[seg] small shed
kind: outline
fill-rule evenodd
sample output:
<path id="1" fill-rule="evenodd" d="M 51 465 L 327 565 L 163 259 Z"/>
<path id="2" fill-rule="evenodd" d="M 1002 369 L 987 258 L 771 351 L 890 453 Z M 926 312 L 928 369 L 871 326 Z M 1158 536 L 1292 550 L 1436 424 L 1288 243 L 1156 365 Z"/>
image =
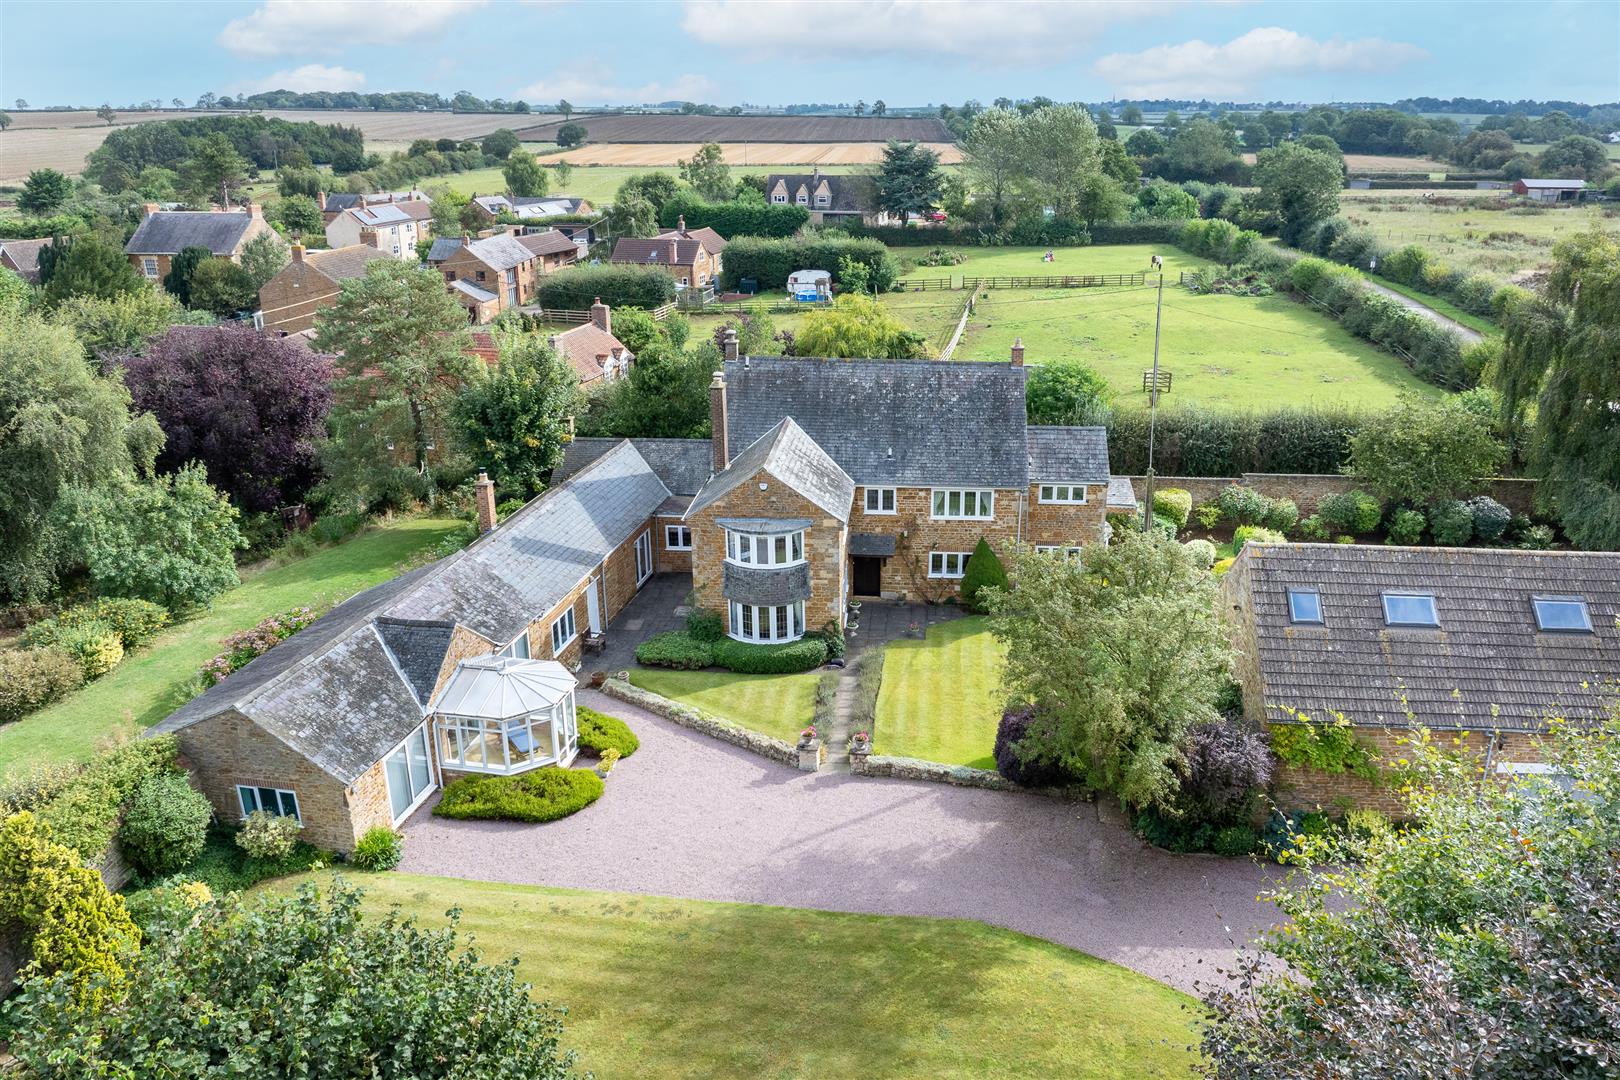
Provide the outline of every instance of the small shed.
<path id="1" fill-rule="evenodd" d="M 1580 199 L 1585 188 L 1585 181 L 1577 179 L 1532 179 L 1526 178 L 1514 182 L 1512 190 L 1515 194 L 1527 197 L 1534 201 L 1546 203 L 1573 202 Z"/>
<path id="2" fill-rule="evenodd" d="M 816 269 L 797 270 L 788 276 L 787 291 L 794 300 L 812 302 L 830 300 L 832 288 L 831 275 L 828 271 Z"/>

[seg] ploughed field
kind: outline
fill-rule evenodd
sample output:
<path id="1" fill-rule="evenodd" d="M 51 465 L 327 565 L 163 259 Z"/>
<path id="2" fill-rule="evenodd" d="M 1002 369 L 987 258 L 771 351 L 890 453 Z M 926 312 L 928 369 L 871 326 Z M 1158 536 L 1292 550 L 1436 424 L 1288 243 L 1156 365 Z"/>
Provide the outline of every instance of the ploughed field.
<path id="1" fill-rule="evenodd" d="M 671 114 L 581 114 L 565 120 L 559 117 L 512 128 L 523 139 L 533 141 L 555 141 L 556 130 L 567 121 L 584 125 L 590 141 L 617 143 L 782 143 L 786 142 L 825 143 L 867 142 L 881 145 L 892 139 L 936 143 L 952 143 L 950 132 L 938 119 L 903 117 L 804 116 L 710 116 Z"/>

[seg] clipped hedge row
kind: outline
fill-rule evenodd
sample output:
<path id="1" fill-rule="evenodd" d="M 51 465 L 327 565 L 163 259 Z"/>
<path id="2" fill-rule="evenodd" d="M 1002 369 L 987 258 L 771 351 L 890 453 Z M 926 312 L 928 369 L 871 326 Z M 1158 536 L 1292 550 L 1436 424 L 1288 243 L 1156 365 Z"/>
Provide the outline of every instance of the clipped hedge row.
<path id="1" fill-rule="evenodd" d="M 899 263 L 883 244 L 875 240 L 812 234 L 787 238 L 742 236 L 728 244 L 724 256 L 722 283 L 725 289 L 736 289 L 743 279 L 753 279 L 761 291 L 785 289 L 790 273 L 805 269 L 828 270 L 835 284 L 841 284 L 840 263 L 846 258 L 865 265 L 871 270 L 870 284 L 879 291 L 887 291 L 899 275 Z"/>
<path id="2" fill-rule="evenodd" d="M 1153 465 L 1162 475 L 1224 477 L 1252 473 L 1338 474 L 1348 462 L 1350 440 L 1362 429 L 1367 413 L 1344 407 L 1285 408 L 1262 413 L 1216 410 L 1193 406 L 1162 408 L 1158 413 Z M 1115 473 L 1138 475 L 1147 473 L 1149 415 L 1146 409 L 1115 409 L 1106 418 L 1111 465 Z"/>
<path id="3" fill-rule="evenodd" d="M 636 649 L 635 658 L 639 664 L 685 670 L 719 667 L 743 674 L 783 674 L 810 670 L 826 662 L 829 654 L 827 641 L 822 637 L 808 635 L 795 642 L 776 644 L 755 644 L 724 637 L 711 641 L 700 640 L 688 631 L 669 631 L 646 639 Z"/>
<path id="4" fill-rule="evenodd" d="M 566 769 L 550 766 L 512 776 L 465 776 L 446 786 L 432 814 L 453 819 L 506 820 L 538 823 L 560 819 L 582 810 L 600 797 L 604 789 L 604 782 L 589 769 Z"/>
<path id="5" fill-rule="evenodd" d="M 652 309 L 673 302 L 676 295 L 674 279 L 667 271 L 657 267 L 620 264 L 616 265 L 578 266 L 563 270 L 542 279 L 537 292 L 537 300 L 543 308 L 565 310 L 588 310 L 598 297 L 610 307 L 633 307 Z M 726 258 L 728 265 L 731 257 L 729 247 Z"/>
<path id="6" fill-rule="evenodd" d="M 735 201 L 716 203 L 705 202 L 693 192 L 682 191 L 666 202 L 660 213 L 660 225 L 665 228 L 674 228 L 683 217 L 688 229 L 711 228 L 728 240 L 736 236 L 791 237 L 809 221 L 810 211 L 798 205 Z"/>

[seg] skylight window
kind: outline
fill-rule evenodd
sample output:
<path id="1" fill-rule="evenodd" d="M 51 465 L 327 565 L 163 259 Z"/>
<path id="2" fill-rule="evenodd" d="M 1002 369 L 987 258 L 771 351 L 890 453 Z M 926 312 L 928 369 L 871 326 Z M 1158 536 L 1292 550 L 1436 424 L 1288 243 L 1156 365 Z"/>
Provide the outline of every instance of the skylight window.
<path id="1" fill-rule="evenodd" d="M 1586 602 L 1578 597 L 1552 597 L 1533 597 L 1532 602 L 1538 627 L 1541 631 L 1556 632 L 1590 633 L 1593 628 Z"/>
<path id="2" fill-rule="evenodd" d="M 1324 622 L 1319 592 L 1314 589 L 1288 589 L 1290 620 L 1295 623 L 1321 624 Z"/>
<path id="3" fill-rule="evenodd" d="M 1386 623 L 1392 626 L 1413 626 L 1436 627 L 1440 625 L 1434 596 L 1429 594 L 1399 593 L 1386 593 L 1382 594 Z"/>

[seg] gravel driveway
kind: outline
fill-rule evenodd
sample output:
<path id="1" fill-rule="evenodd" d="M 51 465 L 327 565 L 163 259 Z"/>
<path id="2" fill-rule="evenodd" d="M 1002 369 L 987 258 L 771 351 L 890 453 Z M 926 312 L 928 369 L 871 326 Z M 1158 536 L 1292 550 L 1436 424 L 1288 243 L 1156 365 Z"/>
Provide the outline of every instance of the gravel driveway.
<path id="1" fill-rule="evenodd" d="M 580 691 L 579 704 L 621 716 L 639 734 L 642 749 L 616 768 L 601 801 L 568 819 L 543 825 L 437 820 L 426 806 L 408 822 L 403 871 L 484 880 L 870 913 L 974 918 L 1055 941 L 1113 961 L 1185 990 L 1231 959 L 1233 938 L 1244 941 L 1272 920 L 1272 910 L 1255 899 L 1269 872 L 1247 861 L 1171 855 L 1144 846 L 1120 825 L 1101 820 L 1096 805 L 936 784 L 793 771 L 591 691 Z"/>

